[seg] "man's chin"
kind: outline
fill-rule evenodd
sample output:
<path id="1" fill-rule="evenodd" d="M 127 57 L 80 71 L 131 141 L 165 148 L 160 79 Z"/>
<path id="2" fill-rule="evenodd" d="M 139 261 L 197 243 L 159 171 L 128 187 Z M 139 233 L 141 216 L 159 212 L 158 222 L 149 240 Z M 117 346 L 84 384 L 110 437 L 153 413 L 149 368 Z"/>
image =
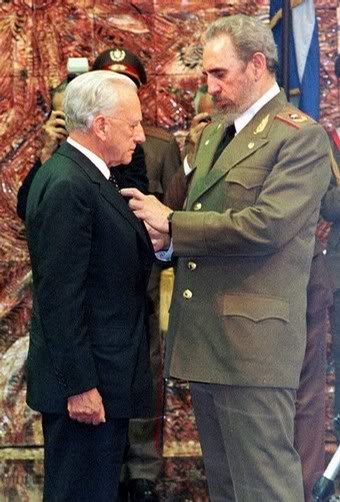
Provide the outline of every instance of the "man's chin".
<path id="1" fill-rule="evenodd" d="M 127 165 L 131 163 L 133 154 L 134 151 L 129 151 L 131 152 L 127 152 L 125 156 L 124 157 L 124 158 L 121 163 L 124 165 Z"/>

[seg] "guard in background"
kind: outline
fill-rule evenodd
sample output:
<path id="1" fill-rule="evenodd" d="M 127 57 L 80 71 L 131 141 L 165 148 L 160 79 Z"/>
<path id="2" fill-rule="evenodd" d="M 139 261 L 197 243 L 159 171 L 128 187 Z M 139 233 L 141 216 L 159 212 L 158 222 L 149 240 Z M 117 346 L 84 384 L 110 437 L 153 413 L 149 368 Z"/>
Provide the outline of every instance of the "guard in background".
<path id="1" fill-rule="evenodd" d="M 301 461 L 305 502 L 310 502 L 314 484 L 323 473 L 325 464 L 325 401 L 326 377 L 326 335 L 327 309 L 332 303 L 332 290 L 331 281 L 327 270 L 321 241 L 316 237 L 307 290 L 306 331 L 306 349 L 300 376 L 300 381 L 296 397 L 296 412 L 294 420 L 294 445 L 299 454 Z"/>
<path id="2" fill-rule="evenodd" d="M 335 375 L 335 391 L 334 416 L 340 415 L 340 178 L 334 173 L 331 183 L 331 187 L 327 192 L 322 202 L 321 209 L 321 214 L 324 219 L 332 223 L 327 245 L 327 253 L 326 258 L 328 269 L 334 285 L 334 290 L 333 305 L 330 310 L 330 320 L 332 336 L 332 349 L 334 361 Z M 334 163 L 339 167 L 340 161 L 340 126 L 329 133 L 334 159 Z M 335 61 L 335 75 L 339 80 L 340 74 L 340 55 L 338 55 Z"/>
<path id="3" fill-rule="evenodd" d="M 154 416 L 150 419 L 142 419 L 130 420 L 129 431 L 129 449 L 127 453 L 120 491 L 121 502 L 126 500 L 129 492 L 131 502 L 155 502 L 159 500 L 155 487 L 162 465 L 162 436 L 163 396 L 164 390 L 163 386 L 161 340 L 159 322 L 160 282 L 161 266 L 154 264 L 148 286 L 148 302 L 149 306 L 148 325 L 150 341 L 150 354 L 154 385 Z M 164 129 L 143 124 L 146 140 L 142 147 L 144 151 L 146 168 L 149 185 L 149 192 L 162 200 L 171 179 L 181 165 L 180 152 L 175 137 Z M 139 87 L 147 82 L 146 72 L 140 59 L 128 49 L 115 47 L 104 51 L 98 55 L 93 65 L 93 70 L 103 69 L 110 70 L 129 76 Z M 120 184 L 121 187 L 136 186 L 133 176 L 129 179 L 124 175 L 124 184 Z M 125 168 L 123 165 L 119 170 L 123 173 Z"/>

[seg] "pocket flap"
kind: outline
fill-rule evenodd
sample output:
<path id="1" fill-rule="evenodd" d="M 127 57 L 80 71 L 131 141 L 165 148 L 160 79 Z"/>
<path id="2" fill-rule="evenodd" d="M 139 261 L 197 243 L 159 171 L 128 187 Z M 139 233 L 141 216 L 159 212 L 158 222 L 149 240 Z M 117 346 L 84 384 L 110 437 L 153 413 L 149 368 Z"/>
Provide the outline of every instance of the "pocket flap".
<path id="1" fill-rule="evenodd" d="M 250 189 L 258 186 L 262 186 L 264 182 L 270 171 L 266 168 L 250 167 L 243 166 L 239 168 L 237 167 L 230 170 L 226 176 L 225 181 L 229 183 L 235 183 L 239 184 L 247 189 Z"/>
<path id="2" fill-rule="evenodd" d="M 289 304 L 283 300 L 275 298 L 252 294 L 227 294 L 224 296 L 223 309 L 223 314 L 226 316 L 236 316 L 245 317 L 257 322 L 266 319 L 273 318 L 280 319 L 286 322 L 289 322 Z"/>

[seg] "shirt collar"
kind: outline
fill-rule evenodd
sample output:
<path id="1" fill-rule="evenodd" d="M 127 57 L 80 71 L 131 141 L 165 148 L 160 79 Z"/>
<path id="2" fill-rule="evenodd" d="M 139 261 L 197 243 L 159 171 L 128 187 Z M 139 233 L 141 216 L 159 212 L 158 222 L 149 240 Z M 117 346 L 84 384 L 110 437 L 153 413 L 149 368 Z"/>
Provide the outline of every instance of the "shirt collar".
<path id="1" fill-rule="evenodd" d="M 280 89 L 276 81 L 275 84 L 249 108 L 241 115 L 236 119 L 234 123 L 235 127 L 236 133 L 237 134 L 248 124 L 261 108 L 265 105 L 278 94 L 280 93 Z"/>
<path id="2" fill-rule="evenodd" d="M 110 175 L 110 171 L 105 162 L 93 152 L 87 148 L 80 144 L 72 138 L 68 137 L 67 142 L 72 146 L 78 150 L 90 160 L 99 170 L 105 177 L 107 179 L 109 179 Z"/>

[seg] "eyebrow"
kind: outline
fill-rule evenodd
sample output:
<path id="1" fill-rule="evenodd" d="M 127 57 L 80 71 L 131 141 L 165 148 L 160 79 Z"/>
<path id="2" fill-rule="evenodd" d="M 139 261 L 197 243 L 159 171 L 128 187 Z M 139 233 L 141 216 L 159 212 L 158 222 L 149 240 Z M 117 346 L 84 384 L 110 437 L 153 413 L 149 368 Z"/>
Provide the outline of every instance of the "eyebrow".
<path id="1" fill-rule="evenodd" d="M 223 72 L 227 72 L 228 70 L 227 68 L 221 67 L 214 67 L 214 68 L 207 70 L 203 70 L 202 72 L 204 76 L 208 76 L 206 75 L 211 74 Z"/>

